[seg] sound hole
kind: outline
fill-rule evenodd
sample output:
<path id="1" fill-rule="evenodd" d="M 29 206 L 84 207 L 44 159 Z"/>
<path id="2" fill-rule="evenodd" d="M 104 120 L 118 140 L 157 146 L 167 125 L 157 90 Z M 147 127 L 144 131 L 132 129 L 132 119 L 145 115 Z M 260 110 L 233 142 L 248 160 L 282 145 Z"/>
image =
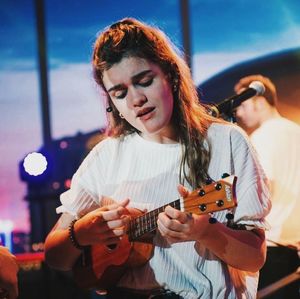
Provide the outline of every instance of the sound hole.
<path id="1" fill-rule="evenodd" d="M 113 250 L 117 248 L 117 244 L 109 244 L 111 245 L 107 245 L 107 247 L 109 250 Z"/>

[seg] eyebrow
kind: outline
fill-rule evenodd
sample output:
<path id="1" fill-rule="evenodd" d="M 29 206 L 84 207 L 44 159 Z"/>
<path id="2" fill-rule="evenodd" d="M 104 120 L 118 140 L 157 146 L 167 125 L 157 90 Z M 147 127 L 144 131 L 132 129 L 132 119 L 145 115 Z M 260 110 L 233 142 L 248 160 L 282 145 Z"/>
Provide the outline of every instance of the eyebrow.
<path id="1" fill-rule="evenodd" d="M 153 72 L 151 71 L 153 70 L 145 70 L 131 77 L 131 81 L 135 82 L 142 78 L 146 75 Z M 115 85 L 108 89 L 107 92 L 111 92 L 110 91 L 122 89 L 123 85 L 124 84 L 118 84 L 116 85 Z"/>

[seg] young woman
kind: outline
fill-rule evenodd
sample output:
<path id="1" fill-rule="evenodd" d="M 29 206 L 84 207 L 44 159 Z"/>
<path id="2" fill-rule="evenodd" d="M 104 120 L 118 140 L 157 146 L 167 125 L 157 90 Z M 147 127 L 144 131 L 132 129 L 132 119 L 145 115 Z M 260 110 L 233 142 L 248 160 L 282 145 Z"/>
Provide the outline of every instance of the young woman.
<path id="1" fill-rule="evenodd" d="M 112 25 L 102 32 L 95 42 L 93 57 L 94 74 L 96 81 L 107 94 L 108 136 L 93 148 L 74 176 L 70 190 L 61 195 L 62 206 L 57 209 L 64 214 L 46 239 L 46 261 L 57 269 L 70 270 L 80 255 L 82 247 L 99 244 L 106 245 L 118 244 L 126 233 L 131 213 L 137 209 L 150 211 L 176 200 L 179 195 L 185 199 L 192 190 L 204 185 L 209 180 L 219 180 L 224 172 L 237 176 L 236 194 L 238 203 L 230 227 L 226 218 L 227 211 L 217 211 L 212 215 L 196 215 L 168 206 L 158 215 L 156 235 L 153 240 L 154 249 L 150 260 L 142 266 L 129 268 L 119 281 L 117 287 L 110 293 L 109 298 L 155 298 L 157 292 L 159 297 L 176 298 L 255 298 L 257 286 L 258 272 L 265 260 L 264 218 L 270 207 L 265 179 L 252 148 L 244 134 L 235 126 L 212 118 L 199 103 L 189 68 L 163 33 L 158 29 L 131 18 L 126 18 Z"/>

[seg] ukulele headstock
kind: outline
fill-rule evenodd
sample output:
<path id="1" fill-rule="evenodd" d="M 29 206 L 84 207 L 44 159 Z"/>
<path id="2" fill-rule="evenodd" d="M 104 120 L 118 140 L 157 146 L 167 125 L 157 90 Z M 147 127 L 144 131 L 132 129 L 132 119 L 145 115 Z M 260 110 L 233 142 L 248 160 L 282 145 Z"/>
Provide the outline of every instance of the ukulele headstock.
<path id="1" fill-rule="evenodd" d="M 210 183 L 210 184 L 192 191 L 189 196 L 183 199 L 183 208 L 185 212 L 197 214 L 205 214 L 218 211 L 232 208 L 237 205 L 235 188 L 236 186 L 237 177 L 233 175 L 223 178 L 218 181 Z"/>

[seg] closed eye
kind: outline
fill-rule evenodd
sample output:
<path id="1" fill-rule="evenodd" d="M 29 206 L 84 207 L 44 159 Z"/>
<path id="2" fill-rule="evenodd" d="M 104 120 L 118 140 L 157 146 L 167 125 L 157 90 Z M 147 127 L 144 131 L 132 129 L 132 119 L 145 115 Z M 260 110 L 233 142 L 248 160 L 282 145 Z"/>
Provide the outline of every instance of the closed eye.
<path id="1" fill-rule="evenodd" d="M 146 87 L 151 85 L 153 81 L 153 77 L 149 78 L 145 78 L 141 80 L 140 80 L 138 84 L 143 87 Z"/>
<path id="2" fill-rule="evenodd" d="M 119 90 L 115 91 L 114 95 L 113 96 L 118 99 L 122 99 L 125 98 L 126 94 L 127 94 L 127 90 L 125 89 L 121 89 L 123 90 Z"/>
<path id="3" fill-rule="evenodd" d="M 146 77 L 144 73 L 140 74 L 132 80 L 132 83 L 137 86 L 146 87 L 150 86 L 153 83 L 154 77 L 155 76 L 147 74 Z M 113 86 L 112 88 L 107 91 L 111 94 L 112 98 L 113 97 L 117 99 L 123 99 L 126 97 L 127 93 L 127 88 L 124 88 L 124 86 L 120 84 L 120 85 Z M 137 77 L 141 77 L 140 76 L 142 75 L 141 79 Z"/>

